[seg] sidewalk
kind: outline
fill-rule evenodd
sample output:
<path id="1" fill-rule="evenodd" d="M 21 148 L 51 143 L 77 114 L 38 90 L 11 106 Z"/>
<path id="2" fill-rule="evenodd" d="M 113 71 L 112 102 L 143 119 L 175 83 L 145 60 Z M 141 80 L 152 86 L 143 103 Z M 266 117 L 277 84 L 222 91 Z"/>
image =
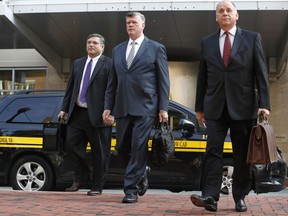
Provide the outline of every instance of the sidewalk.
<path id="1" fill-rule="evenodd" d="M 138 203 L 134 204 L 125 204 L 121 203 L 124 193 L 120 190 L 104 190 L 102 195 L 92 197 L 86 195 L 87 191 L 83 190 L 76 192 L 31 192 L 4 190 L 0 190 L 0 215 L 3 216 L 74 216 L 124 216 L 144 216 L 153 215 L 157 216 L 182 215 L 219 215 L 223 216 L 228 215 L 235 215 L 273 216 L 288 215 L 288 189 L 281 192 L 262 194 L 257 195 L 253 193 L 249 194 L 245 200 L 249 211 L 242 213 L 234 212 L 234 202 L 231 195 L 222 195 L 218 204 L 218 210 L 216 213 L 207 211 L 202 208 L 194 207 L 190 201 L 190 195 L 193 193 L 200 194 L 200 191 L 194 192 L 173 193 L 167 192 L 167 193 L 155 190 L 148 190 L 146 195 L 138 198 Z"/>

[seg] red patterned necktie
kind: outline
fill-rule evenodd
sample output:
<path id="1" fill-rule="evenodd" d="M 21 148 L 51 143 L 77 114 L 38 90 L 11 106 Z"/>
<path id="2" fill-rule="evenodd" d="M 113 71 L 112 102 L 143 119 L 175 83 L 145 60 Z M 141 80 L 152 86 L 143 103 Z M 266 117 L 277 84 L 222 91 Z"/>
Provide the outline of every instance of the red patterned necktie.
<path id="1" fill-rule="evenodd" d="M 225 32 L 226 35 L 224 44 L 223 55 L 223 60 L 225 67 L 227 67 L 229 60 L 231 49 L 231 44 L 229 36 L 229 32 Z"/>

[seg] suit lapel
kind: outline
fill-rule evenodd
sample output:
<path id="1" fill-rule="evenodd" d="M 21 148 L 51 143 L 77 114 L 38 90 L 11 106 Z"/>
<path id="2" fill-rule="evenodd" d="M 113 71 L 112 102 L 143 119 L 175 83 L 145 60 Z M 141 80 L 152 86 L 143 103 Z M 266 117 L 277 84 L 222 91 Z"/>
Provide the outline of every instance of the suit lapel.
<path id="1" fill-rule="evenodd" d="M 233 45 L 232 47 L 229 61 L 228 66 L 229 68 L 229 65 L 234 58 L 235 60 L 235 57 L 240 45 L 243 38 L 242 33 L 242 31 L 238 26 L 237 29 L 233 43 Z M 223 59 L 221 55 L 219 44 L 219 40 L 220 30 L 214 35 L 213 39 L 215 44 L 217 44 L 218 45 L 214 47 L 218 47 L 216 54 L 219 60 L 223 66 L 224 67 L 225 67 L 224 64 Z"/>
<path id="2" fill-rule="evenodd" d="M 130 67 L 130 69 L 134 67 L 133 66 L 140 58 L 144 54 L 146 49 L 148 48 L 150 43 L 148 38 L 146 37 L 145 37 L 135 56 L 132 63 Z M 126 42 L 122 44 L 123 45 L 119 47 L 119 54 L 122 62 L 126 67 L 127 68 L 126 56 L 126 52 L 128 44 L 129 41 L 126 41 Z"/>
<path id="3" fill-rule="evenodd" d="M 229 64 L 232 59 L 232 62 L 234 58 L 235 59 L 236 54 L 238 50 L 243 38 L 242 31 L 240 28 L 237 28 L 237 30 L 235 34 L 235 38 L 234 39 L 232 48 L 230 58 Z"/>
<path id="4" fill-rule="evenodd" d="M 221 55 L 220 46 L 219 44 L 220 30 L 214 34 L 212 38 L 213 42 L 212 43 L 213 45 L 211 46 L 217 48 L 213 51 L 215 51 L 215 55 L 219 61 L 223 66 L 224 68 L 224 64 L 223 59 Z"/>
<path id="5" fill-rule="evenodd" d="M 90 85 L 93 80 L 96 76 L 100 69 L 104 63 L 104 57 L 105 56 L 101 55 L 97 62 L 97 64 L 95 66 L 90 79 L 89 84 Z"/>
<path id="6" fill-rule="evenodd" d="M 139 49 L 133 61 L 132 66 L 133 64 L 133 63 L 137 62 L 140 58 L 145 52 L 146 50 L 149 46 L 149 39 L 145 37 L 140 47 L 139 48 Z"/>
<path id="7" fill-rule="evenodd" d="M 129 41 L 127 41 L 123 43 L 122 44 L 119 48 L 119 53 L 121 60 L 123 64 L 123 66 L 124 64 L 127 70 L 126 54 L 126 52 L 128 44 Z"/>
<path id="8" fill-rule="evenodd" d="M 76 81 L 78 82 L 77 85 L 79 88 L 80 89 L 81 82 L 84 71 L 85 65 L 87 58 L 82 58 L 80 62 L 78 63 L 80 64 L 79 67 L 79 72 L 75 75 L 77 76 Z"/>
<path id="9" fill-rule="evenodd" d="M 146 50 L 149 46 L 150 43 L 148 38 L 146 37 L 145 37 L 135 56 L 131 65 L 130 68 L 133 68 L 133 65 L 136 64 L 139 59 L 141 59 L 140 57 L 144 54 Z M 125 62 L 126 64 L 126 59 Z"/>

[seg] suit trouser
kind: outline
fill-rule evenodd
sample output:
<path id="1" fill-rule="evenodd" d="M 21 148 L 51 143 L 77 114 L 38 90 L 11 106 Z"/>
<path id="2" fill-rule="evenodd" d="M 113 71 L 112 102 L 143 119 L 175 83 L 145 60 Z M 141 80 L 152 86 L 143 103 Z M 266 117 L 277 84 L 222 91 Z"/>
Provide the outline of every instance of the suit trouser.
<path id="1" fill-rule="evenodd" d="M 203 196 L 211 196 L 218 201 L 219 199 L 222 181 L 223 163 L 223 145 L 228 130 L 230 127 L 230 135 L 232 143 L 233 153 L 233 166 L 234 164 L 233 179 L 232 192 L 235 203 L 240 199 L 243 199 L 250 192 L 252 184 L 252 174 L 251 167 L 246 161 L 250 134 L 252 127 L 258 122 L 255 120 L 250 120 L 240 121 L 232 120 L 226 108 L 223 113 L 220 119 L 216 120 L 206 120 L 207 130 L 207 141 L 206 152 L 202 164 L 202 177 L 201 181 L 202 193 Z"/>
<path id="2" fill-rule="evenodd" d="M 67 128 L 67 137 L 66 142 L 68 157 L 71 164 L 75 173 L 75 181 L 85 182 L 90 180 L 90 172 L 88 164 L 86 162 L 86 153 L 87 143 L 89 142 L 91 147 L 91 151 L 93 163 L 93 167 L 92 184 L 91 188 L 97 190 L 102 190 L 105 182 L 105 177 L 107 172 L 109 161 L 111 142 L 111 135 L 112 131 L 111 127 L 95 127 L 91 125 L 89 118 L 87 109 L 75 106 L 68 123 Z"/>
<path id="3" fill-rule="evenodd" d="M 154 117 L 129 116 L 122 118 L 116 118 L 116 125 L 117 131 L 116 135 L 117 140 L 116 149 L 120 155 L 124 158 L 124 161 L 127 167 L 126 168 L 124 183 L 124 194 L 137 194 L 138 192 L 137 184 L 141 179 L 145 171 L 147 163 L 148 157 L 148 142 L 153 124 L 155 119 Z"/>

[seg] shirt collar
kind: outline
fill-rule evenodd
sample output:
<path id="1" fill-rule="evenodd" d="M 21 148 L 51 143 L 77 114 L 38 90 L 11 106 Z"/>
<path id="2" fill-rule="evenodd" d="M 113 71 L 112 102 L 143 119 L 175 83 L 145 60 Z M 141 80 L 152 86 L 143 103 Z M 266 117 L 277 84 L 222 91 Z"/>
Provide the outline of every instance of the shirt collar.
<path id="1" fill-rule="evenodd" d="M 234 36 L 235 37 L 236 32 L 237 28 L 236 25 L 228 31 L 230 35 Z M 222 37 L 225 32 L 222 28 L 220 31 L 220 37 Z"/>
<path id="2" fill-rule="evenodd" d="M 141 44 L 143 41 L 145 37 L 143 33 L 142 35 L 135 40 L 136 44 L 141 45 Z M 130 38 L 129 39 L 128 45 L 132 44 L 130 43 L 134 41 Z"/>
<path id="3" fill-rule="evenodd" d="M 93 58 L 90 58 L 91 57 L 87 56 L 87 60 L 89 63 L 90 59 L 92 59 L 93 62 L 98 60 L 102 54 L 99 55 Z"/>

